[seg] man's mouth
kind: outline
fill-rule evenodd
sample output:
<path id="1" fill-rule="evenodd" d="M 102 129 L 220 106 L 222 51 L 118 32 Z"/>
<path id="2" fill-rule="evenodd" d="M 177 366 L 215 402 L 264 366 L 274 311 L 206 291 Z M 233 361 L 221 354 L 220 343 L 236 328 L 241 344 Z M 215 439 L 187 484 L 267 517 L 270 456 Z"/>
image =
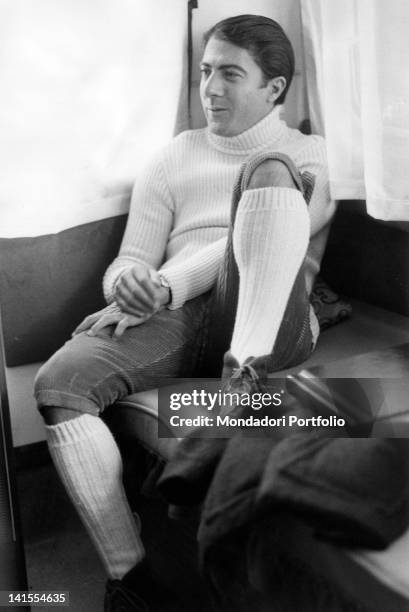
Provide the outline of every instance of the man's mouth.
<path id="1" fill-rule="evenodd" d="M 226 111 L 227 109 L 220 107 L 208 107 L 207 110 L 212 113 L 216 113 Z"/>

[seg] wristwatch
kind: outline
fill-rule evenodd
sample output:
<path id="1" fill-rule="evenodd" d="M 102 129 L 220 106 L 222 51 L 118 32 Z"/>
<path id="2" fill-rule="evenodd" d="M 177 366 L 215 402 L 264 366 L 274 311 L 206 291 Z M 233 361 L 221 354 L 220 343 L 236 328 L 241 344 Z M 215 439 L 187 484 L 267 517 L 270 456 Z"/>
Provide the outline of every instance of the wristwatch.
<path id="1" fill-rule="evenodd" d="M 170 290 L 170 285 L 166 278 L 164 277 L 162 273 L 159 272 L 159 277 L 161 286 Z"/>

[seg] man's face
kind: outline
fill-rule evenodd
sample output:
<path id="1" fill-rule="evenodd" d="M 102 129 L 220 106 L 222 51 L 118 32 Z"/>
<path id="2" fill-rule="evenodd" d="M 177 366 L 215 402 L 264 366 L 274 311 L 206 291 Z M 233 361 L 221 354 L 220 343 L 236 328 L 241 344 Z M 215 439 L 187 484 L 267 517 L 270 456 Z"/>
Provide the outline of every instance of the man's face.
<path id="1" fill-rule="evenodd" d="M 201 79 L 200 92 L 202 104 L 210 131 L 221 136 L 235 136 L 251 127 L 270 112 L 274 104 L 271 98 L 271 87 L 264 84 L 262 71 L 247 50 L 232 44 L 226 41 L 211 37 L 205 48 L 201 64 Z"/>

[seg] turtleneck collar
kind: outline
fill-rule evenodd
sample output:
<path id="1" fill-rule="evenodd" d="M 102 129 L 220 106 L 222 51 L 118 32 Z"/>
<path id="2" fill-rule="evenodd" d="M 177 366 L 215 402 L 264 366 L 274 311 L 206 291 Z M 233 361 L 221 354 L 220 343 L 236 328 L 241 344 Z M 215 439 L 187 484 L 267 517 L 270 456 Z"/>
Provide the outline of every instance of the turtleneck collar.
<path id="1" fill-rule="evenodd" d="M 221 152 L 240 155 L 251 153 L 263 148 L 267 145 L 276 144 L 280 141 L 286 129 L 286 125 L 284 121 L 280 119 L 281 106 L 275 106 L 271 112 L 250 128 L 238 135 L 229 137 L 217 135 L 209 131 L 207 132 L 209 143 L 215 148 Z"/>

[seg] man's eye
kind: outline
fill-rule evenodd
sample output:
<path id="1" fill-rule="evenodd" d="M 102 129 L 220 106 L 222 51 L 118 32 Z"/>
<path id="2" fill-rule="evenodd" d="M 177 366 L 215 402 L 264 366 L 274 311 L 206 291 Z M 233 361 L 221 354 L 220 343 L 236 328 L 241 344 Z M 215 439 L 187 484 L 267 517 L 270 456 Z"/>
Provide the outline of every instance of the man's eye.
<path id="1" fill-rule="evenodd" d="M 231 80 L 235 80 L 240 76 L 239 74 L 232 71 L 225 71 L 224 75 L 226 79 Z"/>
<path id="2" fill-rule="evenodd" d="M 211 71 L 209 68 L 203 67 L 199 69 L 200 70 L 202 77 L 208 77 Z"/>

